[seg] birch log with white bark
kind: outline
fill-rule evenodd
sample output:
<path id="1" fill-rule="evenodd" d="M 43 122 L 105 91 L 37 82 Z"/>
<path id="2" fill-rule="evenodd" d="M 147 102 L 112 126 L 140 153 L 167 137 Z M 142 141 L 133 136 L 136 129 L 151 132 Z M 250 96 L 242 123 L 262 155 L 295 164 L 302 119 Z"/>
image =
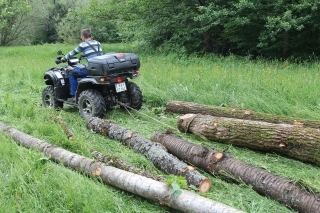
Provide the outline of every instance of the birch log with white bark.
<path id="1" fill-rule="evenodd" d="M 42 152 L 51 159 L 57 162 L 63 163 L 64 166 L 84 173 L 92 177 L 99 177 L 104 183 L 127 191 L 145 198 L 151 200 L 158 202 L 163 205 L 166 205 L 172 208 L 183 212 L 192 213 L 196 212 L 201 213 L 244 213 L 241 211 L 221 203 L 203 197 L 185 190 L 182 190 L 182 194 L 176 197 L 169 194 L 170 188 L 165 184 L 161 182 L 135 174 L 112 167 L 85 157 L 48 143 L 42 140 L 33 137 L 17 130 L 4 124 L 0 123 L 0 130 L 11 136 L 18 144 L 27 148 L 32 148 Z"/>

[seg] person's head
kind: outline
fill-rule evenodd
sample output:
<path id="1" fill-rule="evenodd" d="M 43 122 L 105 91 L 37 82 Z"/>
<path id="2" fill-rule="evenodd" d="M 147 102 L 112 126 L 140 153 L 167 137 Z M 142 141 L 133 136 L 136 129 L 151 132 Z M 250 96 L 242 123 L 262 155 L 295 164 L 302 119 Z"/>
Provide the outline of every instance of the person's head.
<path id="1" fill-rule="evenodd" d="M 81 32 L 81 36 L 82 40 L 86 40 L 91 38 L 91 33 L 89 29 L 83 29 Z"/>

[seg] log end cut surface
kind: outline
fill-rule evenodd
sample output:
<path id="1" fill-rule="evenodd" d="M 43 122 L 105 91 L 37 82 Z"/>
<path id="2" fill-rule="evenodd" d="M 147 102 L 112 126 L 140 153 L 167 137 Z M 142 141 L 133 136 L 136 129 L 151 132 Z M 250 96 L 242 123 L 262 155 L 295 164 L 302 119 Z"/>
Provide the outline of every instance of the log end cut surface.
<path id="1" fill-rule="evenodd" d="M 209 191 L 211 187 L 211 183 L 210 179 L 206 179 L 202 181 L 199 186 L 199 192 L 201 193 L 205 193 Z"/>

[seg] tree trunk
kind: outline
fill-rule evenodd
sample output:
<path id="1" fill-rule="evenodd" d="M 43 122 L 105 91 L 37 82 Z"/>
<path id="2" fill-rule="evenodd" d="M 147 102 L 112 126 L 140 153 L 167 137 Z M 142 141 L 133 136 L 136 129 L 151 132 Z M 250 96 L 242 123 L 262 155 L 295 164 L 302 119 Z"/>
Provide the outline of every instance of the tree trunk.
<path id="1" fill-rule="evenodd" d="M 200 104 L 189 102 L 173 101 L 169 101 L 166 106 L 166 112 L 185 114 L 193 113 L 194 114 L 200 114 L 216 116 L 223 117 L 235 118 L 247 120 L 265 121 L 266 122 L 279 124 L 282 123 L 307 127 L 316 128 L 320 128 L 320 121 L 316 120 L 310 120 L 298 118 L 294 118 L 285 116 L 281 116 L 264 113 L 255 112 L 247 110 L 234 109 L 225 107 L 220 107 Z"/>
<path id="2" fill-rule="evenodd" d="M 72 131 L 64 121 L 63 123 L 63 120 L 59 117 L 53 116 L 49 117 L 56 123 L 58 123 L 62 128 L 65 134 L 69 140 L 74 140 L 74 135 Z"/>
<path id="3" fill-rule="evenodd" d="M 251 185 L 254 190 L 263 195 L 269 198 L 274 199 L 292 209 L 302 212 L 318 212 L 320 209 L 320 194 L 315 195 L 303 189 L 291 180 L 275 175 L 264 170 L 242 162 L 225 153 L 218 152 L 212 149 L 193 144 L 175 135 L 169 133 L 157 132 L 151 138 L 152 141 L 158 142 L 165 146 L 168 150 L 171 153 L 178 157 L 179 159 L 184 160 L 210 173 L 218 174 L 222 172 L 226 172 L 235 178 L 240 179 L 245 183 Z"/>
<path id="4" fill-rule="evenodd" d="M 246 147 L 256 150 L 260 150 L 266 152 L 275 152 L 302 161 L 320 165 L 320 132 L 318 129 L 308 128 L 304 128 L 299 126 L 284 124 L 273 124 L 265 122 L 228 118 L 197 114 L 187 114 L 180 117 L 178 121 L 178 129 L 183 132 L 188 132 L 199 136 L 203 139 Z"/>
<path id="5" fill-rule="evenodd" d="M 164 179 L 161 177 L 144 170 L 137 168 L 122 160 L 118 157 L 105 155 L 97 151 L 92 151 L 91 153 L 93 157 L 97 160 L 106 164 L 106 165 L 115 167 L 129 172 L 143 176 L 159 181 L 164 182 Z"/>
<path id="6" fill-rule="evenodd" d="M 158 202 L 163 205 L 166 205 L 174 209 L 184 212 L 223 213 L 242 213 L 241 211 L 190 192 L 182 189 L 182 194 L 177 197 L 170 195 L 170 188 L 164 183 L 157 181 L 112 167 L 85 157 L 55 146 L 48 143 L 42 140 L 35 138 L 17 130 L 0 123 L 0 130 L 3 130 L 6 134 L 11 135 L 18 144 L 28 148 L 34 148 L 44 153 L 48 157 L 57 162 L 63 163 L 67 167 L 71 168 L 78 171 L 81 171 L 92 177 L 99 177 L 104 183 L 127 191 L 148 199 Z"/>
<path id="7" fill-rule="evenodd" d="M 289 44 L 290 36 L 288 31 L 284 31 L 286 32 L 283 32 L 283 46 L 282 57 L 285 59 L 289 58 L 288 57 Z"/>
<path id="8" fill-rule="evenodd" d="M 170 174 L 185 176 L 188 184 L 193 185 L 199 188 L 199 192 L 208 192 L 211 186 L 211 182 L 209 179 L 202 175 L 192 167 L 187 165 L 174 156 L 168 153 L 164 147 L 159 143 L 154 143 L 151 141 L 144 138 L 137 133 L 127 129 L 121 127 L 114 123 L 114 122 L 93 117 L 88 120 L 87 124 L 87 128 L 92 130 L 103 135 L 120 141 L 137 152 L 142 154 L 146 156 L 157 168 Z"/>

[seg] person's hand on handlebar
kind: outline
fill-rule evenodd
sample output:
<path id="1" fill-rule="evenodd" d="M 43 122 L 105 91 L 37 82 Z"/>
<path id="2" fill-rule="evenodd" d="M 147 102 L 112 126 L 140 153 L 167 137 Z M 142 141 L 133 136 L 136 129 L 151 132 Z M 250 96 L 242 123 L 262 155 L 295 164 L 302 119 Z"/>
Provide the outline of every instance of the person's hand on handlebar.
<path id="1" fill-rule="evenodd" d="M 62 61 L 61 62 L 61 57 L 58 57 L 55 61 L 56 64 L 60 64 Z"/>
<path id="2" fill-rule="evenodd" d="M 56 64 L 58 64 L 68 61 L 63 57 L 58 57 L 55 61 Z"/>

